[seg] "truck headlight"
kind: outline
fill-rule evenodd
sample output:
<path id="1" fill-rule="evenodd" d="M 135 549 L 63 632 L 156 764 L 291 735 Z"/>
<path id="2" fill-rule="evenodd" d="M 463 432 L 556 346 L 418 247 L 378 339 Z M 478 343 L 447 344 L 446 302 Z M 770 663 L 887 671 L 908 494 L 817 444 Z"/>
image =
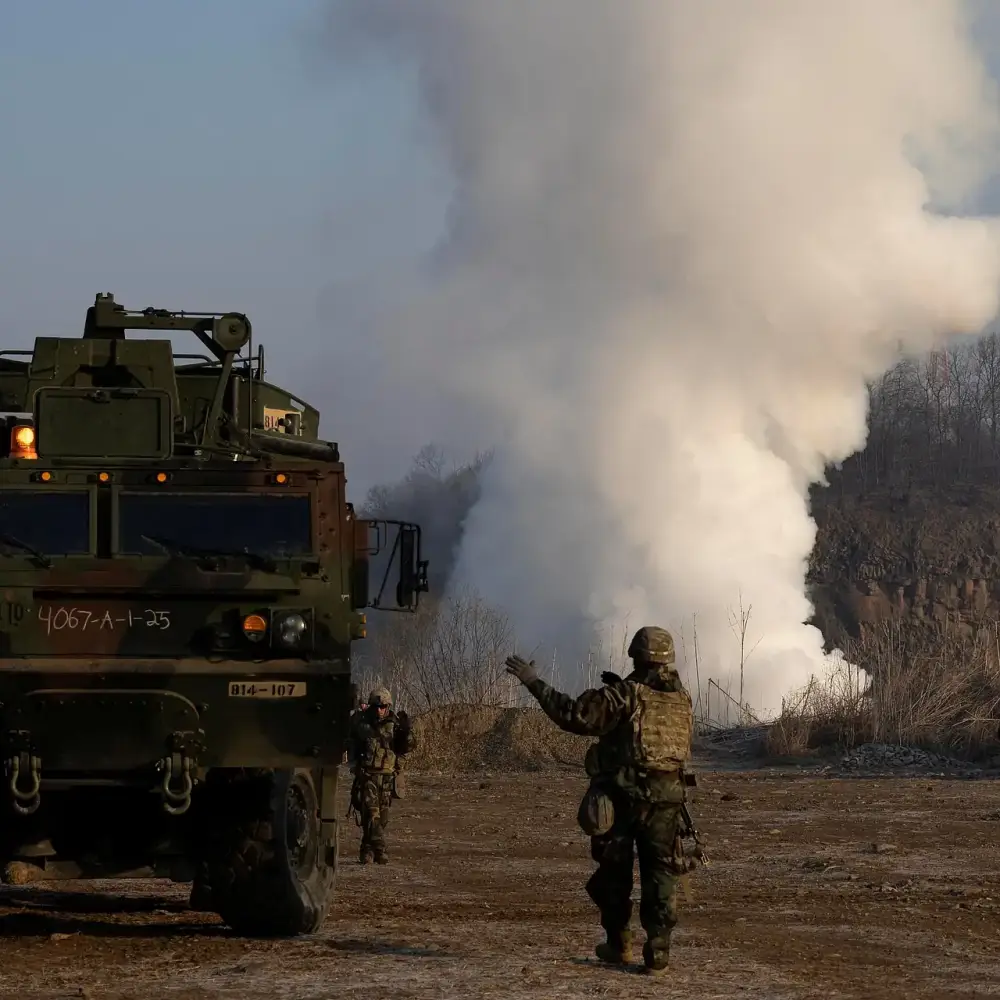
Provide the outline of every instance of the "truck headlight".
<path id="1" fill-rule="evenodd" d="M 299 612 L 289 612 L 276 618 L 274 622 L 275 635 L 278 641 L 283 645 L 294 648 L 302 642 L 308 626 L 304 617 Z"/>

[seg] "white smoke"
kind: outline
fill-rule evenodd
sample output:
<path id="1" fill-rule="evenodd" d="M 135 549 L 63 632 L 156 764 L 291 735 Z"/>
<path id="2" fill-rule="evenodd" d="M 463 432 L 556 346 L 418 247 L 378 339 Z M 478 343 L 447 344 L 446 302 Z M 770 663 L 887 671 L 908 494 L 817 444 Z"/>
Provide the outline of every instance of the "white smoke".
<path id="1" fill-rule="evenodd" d="M 587 622 L 679 625 L 696 614 L 702 674 L 729 686 L 740 656 L 729 618 L 741 600 L 751 606 L 745 700 L 764 713 L 778 709 L 782 695 L 824 667 L 821 635 L 802 623 L 812 614 L 803 582 L 814 533 L 806 493 L 825 468 L 865 445 L 866 381 L 892 364 L 900 350 L 919 353 L 953 336 L 978 331 L 997 313 L 1000 246 L 998 221 L 937 214 L 930 207 L 959 209 L 995 167 L 1000 120 L 992 84 L 969 38 L 963 6 L 953 0 L 761 0 L 740 4 L 727 0 L 510 0 L 366 0 L 332 8 L 343 51 L 372 42 L 415 66 L 424 104 L 454 174 L 455 192 L 447 237 L 404 295 L 384 299 L 379 325 L 401 377 L 462 402 L 468 425 L 487 429 L 499 446 L 480 501 L 470 517 L 457 575 L 511 612 L 526 644 L 586 636 Z"/>

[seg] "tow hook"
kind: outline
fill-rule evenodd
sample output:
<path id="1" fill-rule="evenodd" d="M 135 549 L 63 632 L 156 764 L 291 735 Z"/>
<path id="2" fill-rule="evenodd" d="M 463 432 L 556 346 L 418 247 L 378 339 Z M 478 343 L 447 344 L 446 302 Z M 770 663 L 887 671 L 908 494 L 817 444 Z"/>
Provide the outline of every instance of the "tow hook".
<path id="1" fill-rule="evenodd" d="M 178 753 L 174 753 L 161 759 L 156 766 L 162 773 L 161 792 L 164 810 L 171 815 L 182 815 L 190 809 L 193 784 L 191 773 L 193 763 L 190 757 Z M 171 786 L 176 776 L 177 789 Z"/>
<path id="2" fill-rule="evenodd" d="M 40 758 L 25 751 L 8 759 L 6 765 L 13 808 L 20 814 L 26 816 L 31 815 L 37 811 L 40 805 L 40 771 L 41 763 Z M 22 769 L 28 773 L 28 788 L 24 790 L 18 787 Z"/>

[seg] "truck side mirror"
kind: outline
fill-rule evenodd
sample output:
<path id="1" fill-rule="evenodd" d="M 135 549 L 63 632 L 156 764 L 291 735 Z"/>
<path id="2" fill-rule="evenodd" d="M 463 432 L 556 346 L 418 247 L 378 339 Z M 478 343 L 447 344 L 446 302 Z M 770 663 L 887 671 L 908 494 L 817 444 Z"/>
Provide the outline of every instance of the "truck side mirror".
<path id="1" fill-rule="evenodd" d="M 414 524 L 401 524 L 399 530 L 400 557 L 399 562 L 399 578 L 396 590 L 396 602 L 398 607 L 415 609 L 419 600 L 419 593 L 428 591 L 429 587 L 427 575 L 428 560 L 421 560 L 421 539 L 419 526 Z"/>
<path id="2" fill-rule="evenodd" d="M 353 589 L 356 596 L 356 607 L 365 606 L 388 610 L 417 611 L 420 593 L 429 591 L 427 570 L 429 561 L 421 558 L 421 530 L 418 524 L 398 520 L 366 519 L 356 522 Z M 368 573 L 369 559 L 385 552 L 388 530 L 391 525 L 397 529 L 392 546 L 384 558 L 384 572 L 376 596 L 368 600 Z M 395 589 L 396 607 L 383 606 L 382 600 L 397 556 L 399 561 L 398 577 Z M 373 543 L 364 539 L 371 539 L 372 531 L 376 537 Z"/>

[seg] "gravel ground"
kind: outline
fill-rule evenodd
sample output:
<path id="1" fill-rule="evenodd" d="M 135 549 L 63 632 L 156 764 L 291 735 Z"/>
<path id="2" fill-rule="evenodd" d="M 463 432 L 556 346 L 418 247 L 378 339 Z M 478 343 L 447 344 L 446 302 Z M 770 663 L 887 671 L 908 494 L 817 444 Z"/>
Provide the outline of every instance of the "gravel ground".
<path id="1" fill-rule="evenodd" d="M 0 891 L 0 922 L 5 938 L 0 995 L 35 1000 L 76 997 L 193 1000 L 318 1000 L 379 995 L 401 998 L 495 997 L 528 1000 L 562 997 L 807 998 L 877 1000 L 1000 995 L 998 851 L 1000 791 L 995 781 L 899 777 L 888 780 L 812 773 L 783 769 L 746 771 L 717 756 L 705 758 L 692 811 L 708 842 L 713 865 L 690 878 L 670 970 L 661 980 L 598 965 L 591 956 L 601 933 L 583 886 L 592 869 L 586 840 L 573 822 L 584 779 L 577 773 L 460 776 L 410 775 L 410 796 L 396 804 L 391 825 L 392 865 L 359 867 L 356 827 L 346 827 L 336 900 L 323 930 L 312 938 L 265 942 L 240 939 L 211 917 L 186 911 L 186 889 L 166 883 L 56 884 Z"/>

